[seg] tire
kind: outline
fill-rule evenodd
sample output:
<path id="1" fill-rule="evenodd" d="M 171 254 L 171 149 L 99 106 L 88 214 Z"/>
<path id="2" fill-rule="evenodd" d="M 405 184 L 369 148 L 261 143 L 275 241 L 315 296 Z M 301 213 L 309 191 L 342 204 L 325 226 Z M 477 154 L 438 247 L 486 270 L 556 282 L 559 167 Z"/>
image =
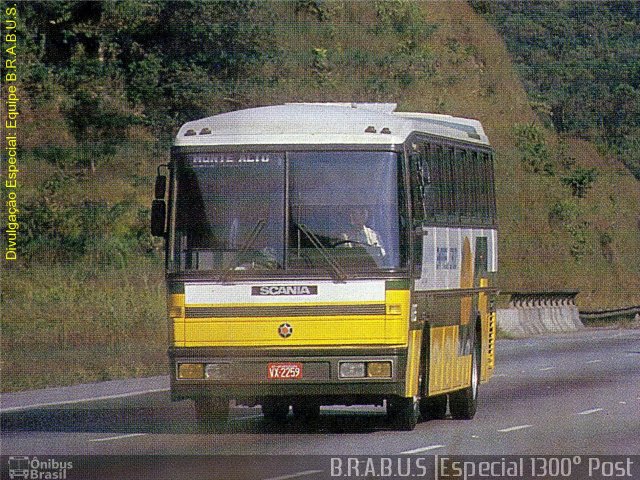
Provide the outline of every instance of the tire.
<path id="1" fill-rule="evenodd" d="M 212 428 L 227 421 L 229 413 L 229 400 L 222 398 L 204 398 L 195 400 L 195 412 L 199 428 L 207 430 Z"/>
<path id="2" fill-rule="evenodd" d="M 419 403 L 420 414 L 423 421 L 434 420 L 438 420 L 446 418 L 448 398 L 448 394 L 444 394 L 428 397 L 428 365 L 430 361 L 430 329 L 428 325 L 424 328 L 422 350 L 426 352 L 427 364 L 423 364 L 423 370 L 420 379 L 420 388 L 421 396 Z"/>
<path id="3" fill-rule="evenodd" d="M 408 398 L 402 397 L 396 397 L 387 401 L 387 415 L 394 428 L 404 431 L 412 431 L 416 427 L 420 414 L 419 403 L 417 398 L 412 397 Z"/>
<path id="4" fill-rule="evenodd" d="M 443 419 L 446 417 L 448 396 L 445 394 L 420 399 L 420 412 L 422 419 L 426 421 L 429 420 Z"/>
<path id="5" fill-rule="evenodd" d="M 285 402 L 273 399 L 266 399 L 262 404 L 262 410 L 265 420 L 272 422 L 281 423 L 285 422 L 289 412 L 289 404 Z"/>
<path id="6" fill-rule="evenodd" d="M 318 419 L 320 415 L 320 405 L 315 403 L 308 403 L 303 402 L 299 403 L 294 403 L 293 408 L 293 413 L 295 418 L 299 420 L 307 422 L 310 421 L 314 421 Z"/>
<path id="7" fill-rule="evenodd" d="M 452 418 L 455 419 L 468 420 L 472 419 L 475 415 L 477 408 L 478 390 L 480 378 L 480 366 L 479 362 L 480 354 L 480 339 L 477 335 L 472 354 L 472 362 L 470 386 L 462 390 L 449 394 L 450 405 L 449 405 Z"/>

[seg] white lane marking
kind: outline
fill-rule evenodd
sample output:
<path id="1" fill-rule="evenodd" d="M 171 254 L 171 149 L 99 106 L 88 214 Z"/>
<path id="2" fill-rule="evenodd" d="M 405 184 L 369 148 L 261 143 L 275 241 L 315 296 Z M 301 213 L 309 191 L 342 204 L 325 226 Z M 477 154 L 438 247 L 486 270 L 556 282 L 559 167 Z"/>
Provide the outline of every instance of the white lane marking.
<path id="1" fill-rule="evenodd" d="M 64 405 L 79 403 L 98 401 L 123 398 L 148 394 L 153 393 L 165 392 L 169 391 L 169 388 L 164 388 L 160 389 L 153 389 L 142 391 L 125 393 L 123 394 L 110 395 L 94 397 L 89 397 L 71 400 L 43 403 L 34 404 L 15 407 L 0 408 L 0 413 L 6 413 L 27 410 L 44 407 Z"/>
<path id="2" fill-rule="evenodd" d="M 494 378 L 499 377 L 506 377 L 509 375 L 505 374 L 494 374 L 493 376 Z"/>
<path id="3" fill-rule="evenodd" d="M 143 433 L 136 433 L 134 434 L 130 434 L 104 438 L 94 439 L 88 440 L 91 442 L 101 442 L 129 438 L 147 435 Z"/>
<path id="4" fill-rule="evenodd" d="M 542 371 L 540 372 L 544 371 L 547 371 L 555 369 L 555 367 L 545 367 L 547 368 L 543 368 L 538 371 Z"/>
<path id="5" fill-rule="evenodd" d="M 401 454 L 411 454 L 420 453 L 445 447 L 445 445 L 441 445 L 440 444 L 436 445 L 432 445 L 427 447 L 423 447 L 411 450 L 401 452 Z"/>
<path id="6" fill-rule="evenodd" d="M 601 359 L 597 359 L 595 360 L 587 361 L 586 364 L 591 364 L 603 362 L 602 361 Z"/>
<path id="7" fill-rule="evenodd" d="M 627 403 L 626 401 L 620 401 L 619 404 L 624 405 L 628 404 Z"/>
<path id="8" fill-rule="evenodd" d="M 596 408 L 588 410 L 587 410 L 577 413 L 577 415 L 587 415 L 602 411 L 605 410 L 602 408 Z"/>
<path id="9" fill-rule="evenodd" d="M 263 480 L 285 480 L 295 478 L 297 478 L 323 472 L 323 470 L 306 470 L 308 471 L 303 471 L 294 473 L 292 474 L 275 477 L 271 477 Z"/>
<path id="10" fill-rule="evenodd" d="M 522 425 L 496 430 L 501 433 L 505 433 L 515 431 L 524 429 L 532 427 L 534 425 L 525 424 L 527 425 Z"/>

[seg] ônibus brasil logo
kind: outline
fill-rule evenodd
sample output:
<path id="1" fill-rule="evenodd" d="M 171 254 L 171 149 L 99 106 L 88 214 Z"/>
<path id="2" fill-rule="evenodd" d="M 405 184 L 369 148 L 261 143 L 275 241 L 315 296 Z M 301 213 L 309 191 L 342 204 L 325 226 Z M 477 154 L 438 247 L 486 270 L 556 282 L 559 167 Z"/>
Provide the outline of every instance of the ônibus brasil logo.
<path id="1" fill-rule="evenodd" d="M 27 456 L 10 456 L 8 461 L 9 471 L 9 478 L 13 480 L 17 478 L 26 479 L 57 480 L 66 480 L 68 471 L 73 468 L 73 462 L 67 461 L 60 461 L 55 459 L 49 458 L 42 460 L 37 457 L 31 458 Z"/>

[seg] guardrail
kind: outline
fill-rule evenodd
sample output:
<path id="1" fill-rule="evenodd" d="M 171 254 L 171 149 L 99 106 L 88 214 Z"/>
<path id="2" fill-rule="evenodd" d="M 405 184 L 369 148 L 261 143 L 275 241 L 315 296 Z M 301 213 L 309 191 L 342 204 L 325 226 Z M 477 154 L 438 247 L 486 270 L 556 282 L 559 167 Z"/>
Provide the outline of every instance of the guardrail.
<path id="1" fill-rule="evenodd" d="M 575 306 L 575 297 L 579 294 L 579 290 L 560 290 L 552 291 L 549 290 L 545 291 L 536 291 L 524 292 L 520 291 L 516 292 L 502 291 L 499 293 L 510 296 L 509 305 L 510 308 L 537 307 Z"/>
<path id="2" fill-rule="evenodd" d="M 501 291 L 501 295 L 509 295 L 509 301 L 508 308 L 497 309 L 498 328 L 504 332 L 515 337 L 519 337 L 556 332 L 570 332 L 584 327 L 580 320 L 577 307 L 575 303 L 575 299 L 579 292 L 578 290 L 547 290 L 543 291 L 515 292 Z"/>
<path id="3" fill-rule="evenodd" d="M 635 306 L 611 309 L 593 310 L 578 310 L 575 299 L 580 290 L 546 290 L 542 291 L 501 291 L 500 295 L 509 296 L 508 307 L 498 309 L 498 325 L 501 330 L 515 336 L 525 336 L 551 332 L 572 331 L 597 322 L 613 322 L 623 320 L 635 320 L 640 322 L 640 306 Z"/>
<path id="4" fill-rule="evenodd" d="M 591 322 L 601 320 L 614 320 L 623 317 L 631 319 L 640 315 L 640 306 L 631 306 L 622 308 L 603 310 L 580 310 L 579 314 L 582 321 Z"/>

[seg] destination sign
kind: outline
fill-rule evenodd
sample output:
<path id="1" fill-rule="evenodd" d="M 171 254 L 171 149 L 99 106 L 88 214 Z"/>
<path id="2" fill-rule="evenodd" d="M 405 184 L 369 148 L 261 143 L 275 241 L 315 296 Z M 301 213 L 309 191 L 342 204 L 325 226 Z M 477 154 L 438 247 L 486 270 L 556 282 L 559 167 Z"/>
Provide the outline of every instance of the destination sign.
<path id="1" fill-rule="evenodd" d="M 260 153 L 252 152 L 244 153 L 232 152 L 230 153 L 210 153 L 189 155 L 188 159 L 193 166 L 221 166 L 244 165 L 255 165 L 282 164 L 285 155 L 281 153 Z"/>

